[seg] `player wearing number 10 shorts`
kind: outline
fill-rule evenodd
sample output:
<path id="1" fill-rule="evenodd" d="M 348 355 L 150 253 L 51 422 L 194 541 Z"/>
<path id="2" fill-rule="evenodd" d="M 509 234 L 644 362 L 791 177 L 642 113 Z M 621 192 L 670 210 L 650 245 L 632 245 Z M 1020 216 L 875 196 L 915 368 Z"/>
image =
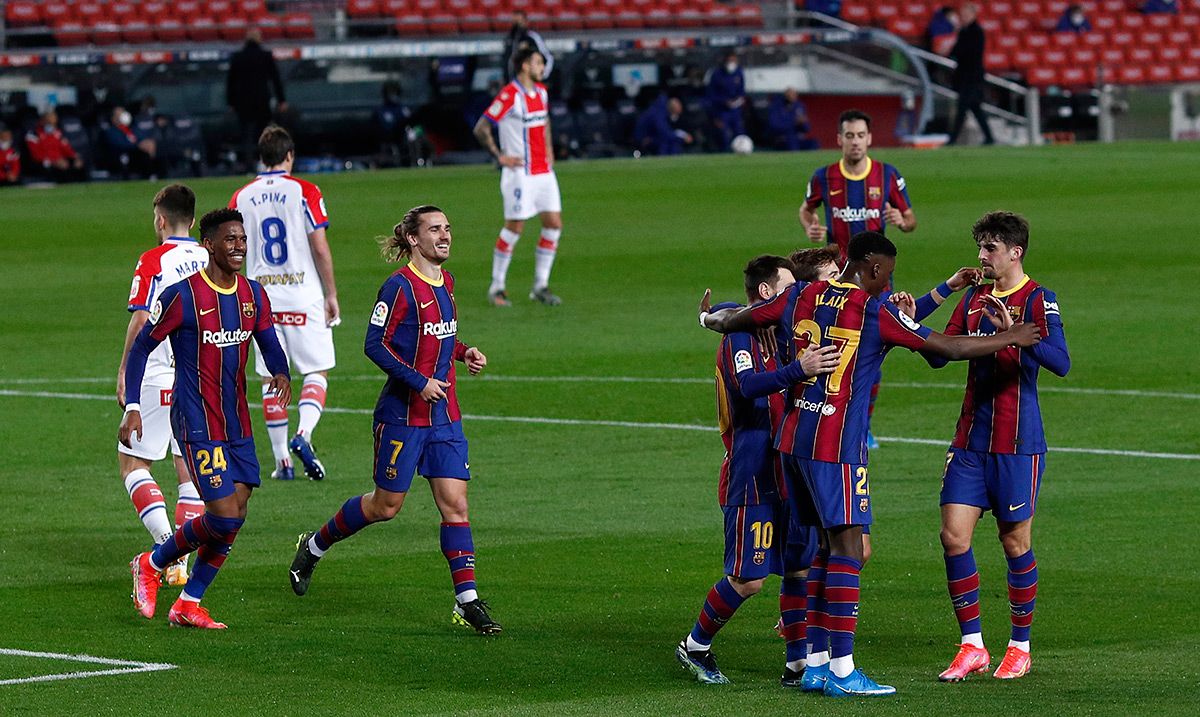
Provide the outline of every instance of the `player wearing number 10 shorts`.
<path id="1" fill-rule="evenodd" d="M 278 126 L 268 126 L 259 138 L 258 151 L 266 170 L 233 195 L 228 206 L 243 213 L 248 241 L 247 275 L 262 284 L 273 306 L 275 327 L 281 343 L 293 367 L 305 377 L 298 403 L 299 413 L 298 429 L 289 441 L 288 409 L 267 396 L 265 384 L 270 375 L 260 353 L 256 353 L 256 370 L 264 380 L 263 408 L 275 462 L 274 477 L 287 480 L 295 476 L 288 452 L 296 454 L 310 480 L 322 480 L 326 471 L 312 449 L 312 435 L 325 406 L 328 371 L 336 365 L 332 330 L 340 321 L 332 258 L 325 234 L 329 222 L 321 190 L 315 185 L 290 175 L 295 157 L 294 143 L 288 133 Z"/>

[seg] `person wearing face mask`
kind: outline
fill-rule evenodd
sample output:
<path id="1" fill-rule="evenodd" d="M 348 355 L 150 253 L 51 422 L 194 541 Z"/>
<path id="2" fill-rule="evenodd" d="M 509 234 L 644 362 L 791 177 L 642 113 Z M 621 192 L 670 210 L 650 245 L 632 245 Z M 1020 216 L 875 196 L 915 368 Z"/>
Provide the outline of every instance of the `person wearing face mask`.
<path id="1" fill-rule="evenodd" d="M 83 161 L 58 128 L 58 116 L 52 108 L 41 116 L 39 125 L 26 134 L 25 140 L 31 156 L 41 175 L 52 181 L 60 182 L 81 180 L 83 176 Z"/>
<path id="2" fill-rule="evenodd" d="M 707 85 L 707 98 L 710 117 L 718 133 L 722 149 L 728 149 L 733 138 L 745 133 L 743 113 L 746 104 L 745 83 L 744 74 L 739 65 L 737 54 L 731 51 L 726 53 L 721 66 L 713 69 L 710 73 Z"/>
<path id="3" fill-rule="evenodd" d="M 13 145 L 13 139 L 12 132 L 6 128 L 0 126 L 0 185 L 14 185 L 19 183 L 21 170 L 19 151 Z"/>
<path id="4" fill-rule="evenodd" d="M 122 105 L 113 108 L 108 127 L 104 129 L 103 136 L 104 142 L 109 152 L 113 171 L 126 178 L 132 173 L 147 178 L 154 178 L 160 173 L 165 174 L 157 157 L 157 144 L 153 138 L 139 139 L 132 127 L 132 116 Z"/>
<path id="5" fill-rule="evenodd" d="M 1092 31 L 1091 22 L 1087 19 L 1083 6 L 1076 4 L 1068 6 L 1059 20 L 1055 28 L 1055 32 L 1083 34 Z"/>

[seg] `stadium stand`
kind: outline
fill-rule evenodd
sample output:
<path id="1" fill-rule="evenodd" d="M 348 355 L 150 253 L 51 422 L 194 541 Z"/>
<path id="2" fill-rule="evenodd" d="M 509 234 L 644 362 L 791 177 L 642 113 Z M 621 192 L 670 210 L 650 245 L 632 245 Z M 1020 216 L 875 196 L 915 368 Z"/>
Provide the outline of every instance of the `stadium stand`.
<path id="1" fill-rule="evenodd" d="M 1083 3 L 1093 31 L 1079 34 L 1054 32 L 1054 27 L 1069 3 L 1065 0 L 997 0 L 983 3 L 980 22 L 989 37 L 985 63 L 991 73 L 1019 76 L 1036 88 L 1093 86 L 1103 68 L 1105 81 L 1121 84 L 1147 84 L 1197 81 L 1200 77 L 1200 1 L 1181 1 L 1179 14 L 1142 14 L 1136 4 L 1122 0 L 1101 0 Z M 946 2 L 931 0 L 854 0 L 843 3 L 841 18 L 856 24 L 882 27 L 914 44 L 922 44 L 922 32 L 931 14 Z"/>

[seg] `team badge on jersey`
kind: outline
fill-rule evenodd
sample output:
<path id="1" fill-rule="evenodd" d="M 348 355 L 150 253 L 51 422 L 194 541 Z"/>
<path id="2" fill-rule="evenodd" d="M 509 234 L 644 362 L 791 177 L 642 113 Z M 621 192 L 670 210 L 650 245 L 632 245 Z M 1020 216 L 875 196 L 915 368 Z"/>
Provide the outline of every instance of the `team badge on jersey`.
<path id="1" fill-rule="evenodd" d="M 872 186 L 868 188 L 868 199 L 872 201 L 876 201 L 880 199 L 882 195 L 882 187 Z"/>
<path id="2" fill-rule="evenodd" d="M 255 315 L 255 303 L 252 301 L 241 302 L 242 314 L 247 318 L 253 318 Z"/>
<path id="3" fill-rule="evenodd" d="M 1014 322 L 1020 322 L 1022 314 L 1022 306 L 1009 306 L 1008 309 L 1010 316 Z"/>
<path id="4" fill-rule="evenodd" d="M 383 301 L 379 301 L 374 308 L 370 320 L 370 324 L 380 327 L 384 327 L 386 324 L 387 316 L 389 308 L 387 303 Z"/>

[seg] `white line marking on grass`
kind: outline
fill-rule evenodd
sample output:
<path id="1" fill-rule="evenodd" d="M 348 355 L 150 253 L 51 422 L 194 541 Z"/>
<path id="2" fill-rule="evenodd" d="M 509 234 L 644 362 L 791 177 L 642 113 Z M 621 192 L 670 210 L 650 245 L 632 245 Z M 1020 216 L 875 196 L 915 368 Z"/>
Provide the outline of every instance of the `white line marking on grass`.
<path id="1" fill-rule="evenodd" d="M 592 419 L 576 419 L 520 416 L 496 416 L 464 414 L 463 418 L 472 421 L 522 423 L 528 424 L 590 426 L 712 432 L 718 430 L 711 426 L 692 424 L 623 421 Z M 1050 452 L 1162 459 L 1169 460 L 1200 460 L 1200 454 L 1154 452 L 1112 449 L 1068 447 L 1049 447 Z M 53 398 L 77 400 L 93 400 L 110 401 L 113 397 L 91 394 L 67 393 L 2 389 L 0 396 Z M 877 436 L 878 441 L 884 442 L 947 446 L 951 442 L 947 439 L 933 439 Z M 373 409 L 327 407 L 324 412 L 357 415 L 373 415 Z"/>
<path id="2" fill-rule="evenodd" d="M 154 663 L 106 658 L 82 654 L 53 653 L 4 648 L 0 648 L 0 655 L 58 660 L 117 666 L 113 669 L 52 674 L 0 680 L 0 686 L 7 685 L 66 680 L 110 675 L 129 674 L 177 669 L 177 665 L 166 663 Z"/>
<path id="3" fill-rule="evenodd" d="M 712 385 L 714 378 L 678 377 L 594 376 L 530 376 L 489 374 L 468 379 L 472 381 L 496 382 L 567 383 L 612 383 Z M 1152 398 L 1171 398 L 1185 400 L 1200 400 L 1200 393 L 1127 389 L 1115 389 L 1063 386 L 1039 385 L 1038 390 L 1044 393 Z M 64 377 L 60 378 L 0 378 L 0 384 L 13 385 L 65 384 L 92 384 L 115 383 L 115 379 L 108 377 Z M 964 384 L 935 382 L 889 382 L 885 377 L 883 386 L 887 388 L 952 390 L 964 391 Z M 383 378 L 380 374 L 360 375 L 346 375 L 334 374 L 333 381 L 380 382 Z"/>

